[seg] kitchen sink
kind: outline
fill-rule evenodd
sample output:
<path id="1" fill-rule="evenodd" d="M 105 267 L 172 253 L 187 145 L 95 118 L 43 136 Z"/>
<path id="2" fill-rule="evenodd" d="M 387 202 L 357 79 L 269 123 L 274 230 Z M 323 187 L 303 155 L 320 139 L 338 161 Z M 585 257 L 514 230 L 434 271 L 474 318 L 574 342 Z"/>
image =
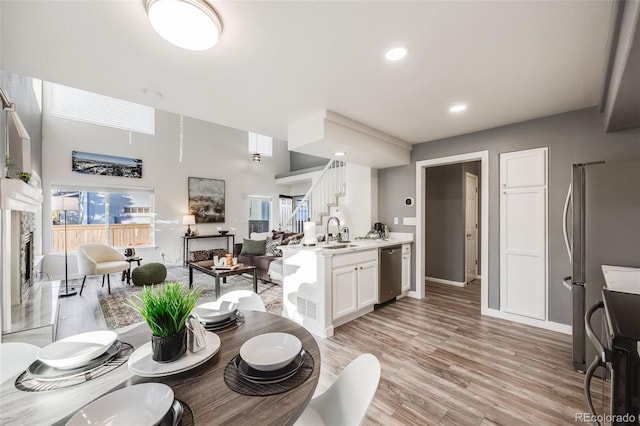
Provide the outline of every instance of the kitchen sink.
<path id="1" fill-rule="evenodd" d="M 346 248 L 357 247 L 357 245 L 351 244 L 333 244 L 331 245 L 327 245 L 322 248 L 334 250 L 335 249 L 342 249 Z"/>

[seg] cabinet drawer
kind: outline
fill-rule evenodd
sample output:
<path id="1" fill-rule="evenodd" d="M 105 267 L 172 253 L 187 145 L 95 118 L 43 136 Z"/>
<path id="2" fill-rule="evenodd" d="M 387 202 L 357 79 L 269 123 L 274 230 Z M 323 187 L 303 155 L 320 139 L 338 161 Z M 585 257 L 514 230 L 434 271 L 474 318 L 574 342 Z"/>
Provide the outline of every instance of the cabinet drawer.
<path id="1" fill-rule="evenodd" d="M 338 254 L 333 256 L 332 263 L 332 267 L 334 268 L 371 261 L 377 261 L 378 257 L 378 252 L 376 248 L 371 250 L 359 251 L 352 253 Z"/>

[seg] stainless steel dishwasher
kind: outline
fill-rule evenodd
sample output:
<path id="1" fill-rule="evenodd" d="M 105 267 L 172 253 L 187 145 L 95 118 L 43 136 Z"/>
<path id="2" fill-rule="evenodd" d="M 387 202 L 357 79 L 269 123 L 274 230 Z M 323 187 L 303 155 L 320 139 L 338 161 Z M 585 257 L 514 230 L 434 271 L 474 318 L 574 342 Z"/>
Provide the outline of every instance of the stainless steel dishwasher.
<path id="1" fill-rule="evenodd" d="M 400 245 L 396 246 L 386 247 L 379 249 L 379 281 L 378 304 L 383 303 L 393 299 L 401 294 L 402 284 L 402 250 Z"/>

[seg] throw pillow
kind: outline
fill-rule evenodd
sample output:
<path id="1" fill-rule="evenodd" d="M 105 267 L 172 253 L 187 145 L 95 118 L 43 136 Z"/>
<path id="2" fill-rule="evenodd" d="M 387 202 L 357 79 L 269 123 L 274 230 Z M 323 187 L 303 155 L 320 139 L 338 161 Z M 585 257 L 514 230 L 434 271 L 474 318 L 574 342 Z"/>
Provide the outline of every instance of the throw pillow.
<path id="1" fill-rule="evenodd" d="M 287 238 L 283 241 L 283 245 L 291 245 L 300 244 L 304 236 L 303 232 L 298 234 L 294 234 Z"/>
<path id="2" fill-rule="evenodd" d="M 243 239 L 243 244 L 241 254 L 254 255 L 265 255 L 266 251 L 266 240 L 259 240 Z"/>
<path id="3" fill-rule="evenodd" d="M 275 238 L 267 237 L 266 242 L 266 254 L 270 256 L 280 256 L 282 255 L 281 251 L 277 249 L 277 245 L 278 246 L 282 244 L 282 237 L 278 238 Z"/>

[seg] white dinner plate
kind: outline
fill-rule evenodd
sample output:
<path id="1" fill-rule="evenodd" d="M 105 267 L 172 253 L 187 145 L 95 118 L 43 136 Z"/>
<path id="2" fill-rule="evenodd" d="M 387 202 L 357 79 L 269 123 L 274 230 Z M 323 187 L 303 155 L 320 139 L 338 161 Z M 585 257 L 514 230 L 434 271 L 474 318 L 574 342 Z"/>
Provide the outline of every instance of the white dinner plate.
<path id="1" fill-rule="evenodd" d="M 174 399 L 174 392 L 169 386 L 159 383 L 144 383 L 123 388 L 107 394 L 92 402 L 77 412 L 66 424 L 72 426 L 102 425 L 107 426 L 128 425 L 154 425 L 160 422 L 172 406 Z"/>
<path id="2" fill-rule="evenodd" d="M 167 363 L 160 363 L 153 360 L 152 357 L 151 342 L 147 343 L 135 350 L 128 360 L 128 368 L 134 374 L 144 377 L 161 377 L 180 373 L 196 367 L 202 364 L 214 356 L 218 351 L 220 347 L 220 339 L 218 335 L 210 332 L 206 332 L 206 348 L 200 351 L 195 353 L 188 351 L 180 358 L 175 361 Z"/>
<path id="3" fill-rule="evenodd" d="M 240 356 L 248 365 L 257 370 L 268 371 L 276 370 L 284 367 L 293 361 L 294 358 L 301 352 L 302 348 L 301 342 L 296 336 L 286 333 L 268 333 L 256 336 L 250 339 L 243 344 L 240 349 Z"/>
<path id="4" fill-rule="evenodd" d="M 38 360 L 52 367 L 60 369 L 69 369 L 78 367 L 83 365 L 107 351 L 117 338 L 117 333 L 107 330 L 103 330 L 79 334 L 62 339 L 52 343 L 46 346 L 39 351 L 36 356 Z"/>
<path id="5" fill-rule="evenodd" d="M 196 314 L 200 320 L 206 323 L 211 323 L 220 322 L 229 319 L 236 309 L 236 303 L 229 301 L 218 301 L 202 304 L 195 307 L 191 312 Z"/>

